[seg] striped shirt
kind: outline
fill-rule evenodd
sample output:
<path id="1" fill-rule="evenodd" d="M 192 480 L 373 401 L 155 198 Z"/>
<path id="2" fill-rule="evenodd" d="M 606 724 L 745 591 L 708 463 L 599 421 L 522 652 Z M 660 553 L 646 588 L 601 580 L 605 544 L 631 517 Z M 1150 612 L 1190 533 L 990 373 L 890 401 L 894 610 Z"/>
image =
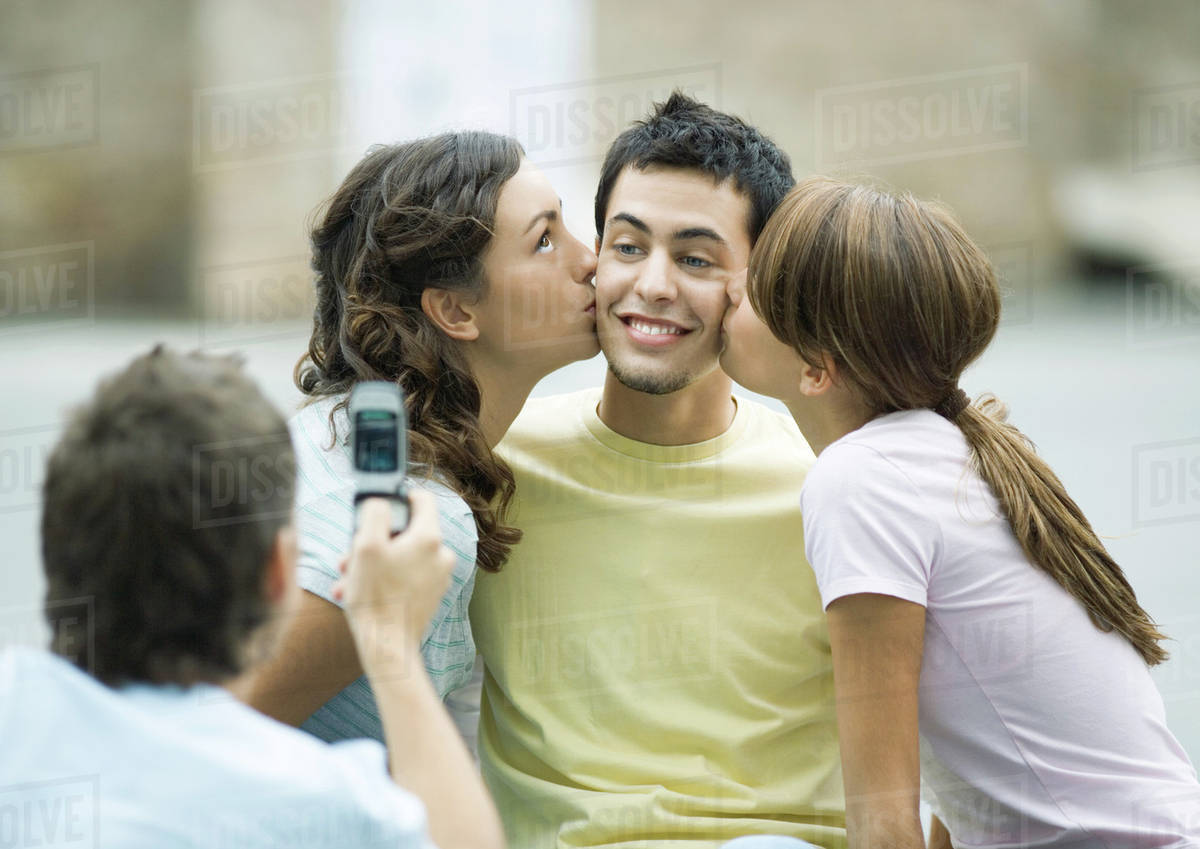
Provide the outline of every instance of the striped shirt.
<path id="1" fill-rule="evenodd" d="M 339 440 L 330 448 L 329 413 L 340 398 L 323 398 L 303 408 L 288 421 L 297 461 L 296 523 L 299 541 L 297 580 L 302 588 L 336 604 L 330 591 L 339 576 L 337 564 L 348 549 L 354 524 L 354 487 L 352 461 L 348 446 L 349 420 L 344 408 L 334 417 Z M 444 544 L 457 556 L 451 584 L 422 642 L 424 664 L 440 698 L 470 682 L 476 655 L 467 612 L 474 584 L 477 532 L 473 514 L 462 498 L 440 482 L 414 475 L 409 484 L 421 486 L 436 497 Z M 357 679 L 320 708 L 300 727 L 326 741 L 365 737 L 384 740 L 379 712 L 366 677 Z"/>

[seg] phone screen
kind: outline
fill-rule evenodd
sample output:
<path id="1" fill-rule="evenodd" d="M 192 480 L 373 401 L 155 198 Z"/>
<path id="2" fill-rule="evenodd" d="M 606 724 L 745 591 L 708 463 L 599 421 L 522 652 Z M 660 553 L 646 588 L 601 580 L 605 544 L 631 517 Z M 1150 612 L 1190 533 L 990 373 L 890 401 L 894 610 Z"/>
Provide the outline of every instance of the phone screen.
<path id="1" fill-rule="evenodd" d="M 366 472 L 394 472 L 398 470 L 399 460 L 399 438 L 396 414 L 385 410 L 365 410 L 357 413 L 355 425 L 355 442 L 354 449 L 355 465 L 358 470 Z"/>

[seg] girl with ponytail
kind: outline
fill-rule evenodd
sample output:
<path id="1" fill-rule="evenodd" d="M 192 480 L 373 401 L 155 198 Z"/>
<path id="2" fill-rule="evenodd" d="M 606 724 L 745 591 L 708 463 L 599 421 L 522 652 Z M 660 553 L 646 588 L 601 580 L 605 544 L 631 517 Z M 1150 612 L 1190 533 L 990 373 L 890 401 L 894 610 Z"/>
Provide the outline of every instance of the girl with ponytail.
<path id="1" fill-rule="evenodd" d="M 1063 485 L 990 395 L 972 404 L 958 384 L 964 369 L 981 355 L 996 333 L 1001 304 L 995 274 L 984 254 L 945 210 L 934 204 L 824 178 L 812 178 L 796 186 L 774 213 L 753 250 L 747 277 L 731 286 L 723 367 L 746 388 L 783 399 L 818 457 L 801 493 L 807 552 L 828 614 L 851 848 L 924 846 L 918 807 L 922 783 L 935 814 L 933 842 L 961 846 L 1179 847 L 1200 845 L 1200 791 L 1195 770 L 1165 724 L 1163 703 L 1147 668 L 1166 660 L 1165 639 Z"/>
<path id="2" fill-rule="evenodd" d="M 594 327 L 594 254 L 566 230 L 559 199 L 544 175 L 526 160 L 516 140 L 486 132 L 456 132 L 373 149 L 351 171 L 329 202 L 311 236 L 317 300 L 311 339 L 295 370 L 295 380 L 308 402 L 288 424 L 297 455 L 298 581 L 304 592 L 277 654 L 241 686 L 241 694 L 259 710 L 330 740 L 367 736 L 382 739 L 380 717 L 342 611 L 331 594 L 354 523 L 347 403 L 352 387 L 361 380 L 395 381 L 403 390 L 409 426 L 410 481 L 437 496 L 443 539 L 459 558 L 451 586 L 421 646 L 427 671 L 441 698 L 470 682 L 476 654 L 467 615 L 476 568 L 497 572 L 521 534 L 504 516 L 515 489 L 511 470 L 493 451 L 539 379 L 570 362 L 594 356 L 599 350 Z"/>

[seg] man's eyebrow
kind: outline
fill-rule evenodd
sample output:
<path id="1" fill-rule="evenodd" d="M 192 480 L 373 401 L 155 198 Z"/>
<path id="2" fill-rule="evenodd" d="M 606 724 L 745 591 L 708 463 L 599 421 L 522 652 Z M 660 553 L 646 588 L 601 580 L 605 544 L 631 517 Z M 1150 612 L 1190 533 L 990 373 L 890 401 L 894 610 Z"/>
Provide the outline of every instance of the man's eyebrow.
<path id="1" fill-rule="evenodd" d="M 681 241 L 700 238 L 712 240 L 722 246 L 728 247 L 727 241 L 712 229 L 705 227 L 690 227 L 679 230 L 672 234 L 672 241 Z M 649 235 L 652 231 L 648 224 L 630 213 L 620 212 L 608 220 L 608 225 L 618 222 L 624 222 L 638 230 Z"/>
<path id="2" fill-rule="evenodd" d="M 526 234 L 536 226 L 538 222 L 544 219 L 551 223 L 557 221 L 558 217 L 558 210 L 549 209 L 540 212 L 532 218 L 526 228 L 522 233 L 522 235 Z M 562 205 L 561 199 L 559 199 L 560 209 Z"/>
<path id="3" fill-rule="evenodd" d="M 611 225 L 617 222 L 624 222 L 638 230 L 648 234 L 651 232 L 649 226 L 643 221 L 630 213 L 623 212 L 618 213 L 608 220 L 607 224 Z"/>
<path id="4" fill-rule="evenodd" d="M 703 227 L 692 227 L 677 231 L 673 235 L 673 240 L 679 241 L 700 238 L 708 239 L 716 242 L 723 246 L 728 246 L 727 241 L 714 231 L 709 228 Z"/>

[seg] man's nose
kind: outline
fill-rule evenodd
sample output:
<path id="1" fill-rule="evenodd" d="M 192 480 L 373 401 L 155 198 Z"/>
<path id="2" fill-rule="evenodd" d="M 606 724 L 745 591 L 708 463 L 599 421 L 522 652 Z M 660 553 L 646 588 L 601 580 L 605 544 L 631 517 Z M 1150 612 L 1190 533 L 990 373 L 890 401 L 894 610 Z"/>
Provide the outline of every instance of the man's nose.
<path id="1" fill-rule="evenodd" d="M 677 295 L 677 289 L 673 277 L 675 270 L 670 256 L 662 252 L 653 252 L 642 266 L 634 288 L 635 293 L 645 301 L 674 300 Z"/>

